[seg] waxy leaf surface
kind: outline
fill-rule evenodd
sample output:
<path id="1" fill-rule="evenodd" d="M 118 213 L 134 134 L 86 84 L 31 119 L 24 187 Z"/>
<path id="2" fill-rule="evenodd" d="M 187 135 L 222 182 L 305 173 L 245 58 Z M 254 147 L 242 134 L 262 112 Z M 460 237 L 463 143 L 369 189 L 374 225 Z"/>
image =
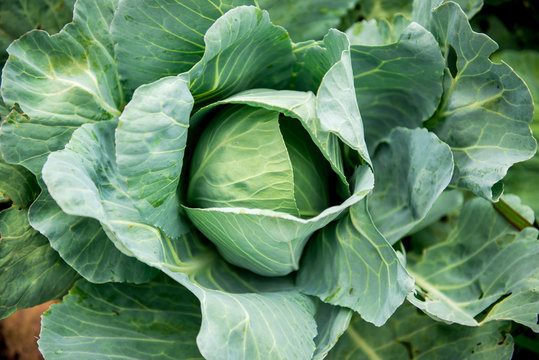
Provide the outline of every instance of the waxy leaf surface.
<path id="1" fill-rule="evenodd" d="M 201 318 L 198 301 L 186 288 L 161 275 L 158 279 L 142 285 L 124 284 L 107 284 L 97 285 L 80 280 L 61 303 L 53 305 L 43 316 L 39 345 L 40 350 L 46 359 L 134 359 L 149 359 L 156 360 L 181 358 L 190 360 L 203 359 L 197 347 L 196 336 L 200 326 Z"/>
<path id="2" fill-rule="evenodd" d="M 119 73 L 127 92 L 131 93 L 140 85 L 147 84 L 166 76 L 176 75 L 187 71 L 201 59 L 205 50 L 204 36 L 209 27 L 224 13 L 234 7 L 242 5 L 255 5 L 253 0 L 224 0 L 216 2 L 209 0 L 180 0 L 176 1 L 164 0 L 131 0 L 120 2 L 111 27 L 112 36 L 117 46 Z"/>
<path id="3" fill-rule="evenodd" d="M 4 51 L 10 43 L 28 31 L 38 28 L 42 29 L 52 34 L 58 32 L 65 23 L 69 22 L 72 18 L 75 0 L 17 0 L 13 1 L 3 1 L 0 5 L 0 49 L 2 49 L 0 55 L 0 65 L 7 59 L 7 55 Z"/>
<path id="4" fill-rule="evenodd" d="M 189 118 L 193 105 L 193 99 L 189 91 L 186 76 L 163 78 L 153 83 L 139 87 L 121 115 L 116 133 L 116 154 L 119 173 L 126 178 L 130 197 L 144 200 L 152 207 L 145 207 L 149 212 L 147 216 L 154 219 L 153 223 L 161 228 L 170 236 L 176 237 L 188 231 L 189 226 L 180 214 L 179 200 L 176 194 L 182 169 L 189 125 Z"/>
<path id="5" fill-rule="evenodd" d="M 450 182 L 453 170 L 453 160 L 450 148 L 433 134 L 423 129 L 415 129 L 395 128 L 378 147 L 373 159 L 375 170 L 375 188 L 369 199 L 369 210 L 377 227 L 391 245 L 404 236 L 416 224 L 425 217 L 433 204 Z"/>
<path id="6" fill-rule="evenodd" d="M 28 223 L 27 210 L 21 209 L 17 206 L 13 206 L 0 212 L 0 291 L 2 295 L 0 299 L 0 318 L 6 317 L 17 310 L 38 305 L 47 301 L 60 298 L 67 292 L 78 278 L 78 274 L 66 264 L 50 246 L 46 238 L 33 229 Z"/>
<path id="7" fill-rule="evenodd" d="M 539 247 L 537 229 L 529 227 L 519 232 L 499 214 L 495 210 L 491 203 L 483 199 L 476 198 L 465 203 L 455 227 L 447 234 L 445 240 L 424 249 L 420 257 L 409 257 L 407 269 L 416 280 L 416 293 L 409 296 L 409 301 L 433 317 L 469 326 L 477 326 L 482 323 L 477 316 L 484 310 L 502 300 L 503 296 L 512 293 L 505 301 L 504 311 L 506 319 L 518 319 L 523 323 L 521 308 L 528 302 L 520 303 L 527 297 L 518 295 L 525 285 L 532 286 L 526 289 L 530 294 L 534 292 L 534 283 L 531 279 L 537 279 L 539 266 Z M 527 324 L 535 324 L 531 327 L 537 331 L 537 311 L 525 315 Z"/>
<path id="8" fill-rule="evenodd" d="M 109 239 L 98 221 L 82 216 L 69 215 L 62 210 L 47 191 L 43 192 L 30 207 L 29 214 L 30 225 L 49 239 L 50 246 L 59 253 L 63 260 L 83 277 L 89 281 L 96 283 L 115 282 L 125 282 L 142 283 L 150 280 L 157 274 L 156 270 L 151 268 L 134 258 L 126 255 L 116 248 Z"/>
<path id="9" fill-rule="evenodd" d="M 465 14 L 455 3 L 448 2 L 440 6 L 434 11 L 428 28 L 432 31 L 443 50 L 446 59 L 452 51 L 456 57 L 456 63 L 447 63 L 444 75 L 444 95 L 435 115 L 425 124 L 436 133 L 440 139 L 452 147 L 455 164 L 455 169 L 451 185 L 469 190 L 480 196 L 496 202 L 504 189 L 499 182 L 514 163 L 530 159 L 536 152 L 536 142 L 531 133 L 529 124 L 532 120 L 533 104 L 529 91 L 522 79 L 507 65 L 494 63 L 488 58 L 497 48 L 497 44 L 485 35 L 473 32 Z"/>
<path id="10" fill-rule="evenodd" d="M 472 328 L 456 325 L 449 325 L 434 320 L 425 315 L 418 312 L 410 305 L 402 305 L 384 327 L 376 327 L 364 321 L 358 315 L 354 316 L 350 326 L 326 359 L 331 360 L 407 360 L 412 358 L 419 360 L 452 360 L 456 359 L 487 360 L 493 359 L 508 360 L 512 358 L 514 342 L 511 336 L 507 334 L 510 326 L 507 322 L 493 322 L 478 328 Z"/>
<path id="11" fill-rule="evenodd" d="M 271 24 L 268 13 L 251 6 L 241 6 L 230 11 L 220 18 L 209 28 L 204 37 L 205 51 L 201 60 L 188 71 L 190 89 L 195 100 L 196 108 L 227 97 L 241 91 L 253 88 L 261 88 L 282 89 L 288 86 L 291 80 L 293 66 L 295 59 L 292 49 L 292 44 L 289 36 L 283 28 Z"/>
<path id="12" fill-rule="evenodd" d="M 113 45 L 108 28 L 117 4 L 117 0 L 89 0 L 78 2 L 74 14 L 74 21 L 65 27 L 59 34 L 52 36 L 43 31 L 30 32 L 14 43 L 8 48 L 9 58 L 2 72 L 2 96 L 7 106 L 19 105 L 20 109 L 14 110 L 2 126 L 0 137 L 0 144 L 4 158 L 8 163 L 21 164 L 36 174 L 40 174 L 41 168 L 50 152 L 63 148 L 76 128 L 85 123 L 92 123 L 110 119 L 119 115 L 123 100 L 122 90 L 119 82 Z"/>
<path id="13" fill-rule="evenodd" d="M 297 279 L 298 285 L 303 292 L 317 296 L 325 302 L 350 308 L 356 311 L 366 320 L 378 326 L 382 326 L 413 289 L 413 280 L 408 274 L 391 246 L 375 227 L 367 209 L 367 201 L 363 200 L 350 208 L 350 212 L 338 221 L 321 230 L 311 242 L 308 247 Z"/>
<path id="14" fill-rule="evenodd" d="M 440 49 L 433 35 L 417 23 L 413 23 L 406 28 L 396 43 L 380 46 L 352 45 L 351 52 L 356 96 L 365 127 L 365 137 L 370 153 L 373 154 L 379 142 L 390 133 L 392 129 L 398 126 L 412 128 L 420 127 L 435 111 L 442 93 L 442 76 L 444 64 Z"/>

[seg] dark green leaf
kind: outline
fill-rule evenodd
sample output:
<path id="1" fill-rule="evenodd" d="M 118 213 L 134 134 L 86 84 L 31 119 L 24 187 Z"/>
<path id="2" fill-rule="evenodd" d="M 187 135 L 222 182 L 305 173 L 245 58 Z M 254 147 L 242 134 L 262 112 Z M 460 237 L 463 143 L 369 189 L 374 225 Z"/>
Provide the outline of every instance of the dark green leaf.
<path id="1" fill-rule="evenodd" d="M 273 22 L 286 28 L 294 41 L 303 41 L 312 39 L 319 40 L 325 35 L 330 28 L 336 28 L 339 24 L 341 19 L 357 2 L 357 0 L 334 0 L 330 1 L 324 0 L 258 0 L 259 6 L 268 11 Z"/>
<path id="2" fill-rule="evenodd" d="M 29 225 L 26 210 L 14 207 L 0 212 L 0 294 L 0 318 L 4 318 L 19 309 L 35 306 L 47 301 L 59 298 L 69 290 L 78 277 L 77 273 L 66 264 L 50 246 L 46 238 L 41 235 Z"/>
<path id="3" fill-rule="evenodd" d="M 295 57 L 292 52 L 292 45 L 289 36 L 283 28 L 273 25 L 269 20 L 268 13 L 251 6 L 243 6 L 233 9 L 222 16 L 209 28 L 204 37 L 205 51 L 201 60 L 189 70 L 190 89 L 197 107 L 222 99 L 241 91 L 253 88 L 260 88 L 283 89 L 290 84 Z"/>
<path id="4" fill-rule="evenodd" d="M 2 49 L 0 56 L 0 66 L 6 60 L 7 55 L 3 50 L 7 48 L 10 43 L 28 31 L 35 29 L 42 29 L 52 34 L 58 32 L 65 23 L 69 22 L 72 18 L 75 0 L 14 0 L 12 1 L 2 1 L 0 4 L 0 49 Z"/>
<path id="5" fill-rule="evenodd" d="M 183 359 L 188 360 L 203 359 L 197 347 L 196 336 L 200 328 L 201 318 L 198 300 L 184 287 L 161 275 L 159 279 L 143 285 L 121 284 L 112 284 L 96 285 L 80 280 L 61 303 L 54 305 L 43 316 L 39 345 L 39 349 L 47 360 L 78 359 L 137 359 L 144 360 Z"/>
<path id="6" fill-rule="evenodd" d="M 66 26 L 58 35 L 52 36 L 43 31 L 34 31 L 27 34 L 8 48 L 9 58 L 2 72 L 2 96 L 7 106 L 20 105 L 20 110 L 13 110 L 7 121 L 2 124 L 0 135 L 0 143 L 5 162 L 23 165 L 35 174 L 39 174 L 49 152 L 63 148 L 76 128 L 83 124 L 106 120 L 119 115 L 123 96 L 118 77 L 113 43 L 109 33 L 109 25 L 118 0 L 87 0 L 77 2 L 73 23 Z"/>
<path id="7" fill-rule="evenodd" d="M 229 0 L 219 1 L 219 5 L 210 0 L 180 0 L 176 1 L 162 0 L 147 1 L 143 0 L 132 0 L 130 1 L 120 1 L 111 29 L 117 47 L 119 72 L 127 91 L 130 95 L 138 86 L 152 82 L 165 76 L 176 75 L 187 71 L 203 57 L 205 46 L 204 35 L 217 19 L 234 6 L 255 4 L 253 0 Z"/>
<path id="8" fill-rule="evenodd" d="M 157 271 L 151 268 L 132 257 L 124 254 L 114 246 L 109 239 L 98 221 L 85 217 L 69 215 L 62 210 L 45 190 L 36 200 L 30 208 L 29 215 L 31 225 L 47 237 L 50 242 L 50 246 L 58 252 L 64 261 L 81 275 L 89 281 L 96 283 L 129 281 L 128 282 L 140 283 L 148 281 L 155 277 Z"/>
<path id="9" fill-rule="evenodd" d="M 384 327 L 378 328 L 362 320 L 358 315 L 354 317 L 350 326 L 334 349 L 326 359 L 331 360 L 351 359 L 358 360 L 453 360 L 457 359 L 482 360 L 511 360 L 514 345 L 511 335 L 507 334 L 509 327 L 508 322 L 490 323 L 478 328 L 472 328 L 456 325 L 449 325 L 435 321 L 413 309 L 411 305 L 403 305 L 395 314 Z"/>
<path id="10" fill-rule="evenodd" d="M 27 209 L 30 204 L 36 197 L 39 192 L 39 188 L 34 175 L 24 168 L 20 166 L 7 164 L 0 160 L 0 194 L 6 195 L 14 204 Z"/>

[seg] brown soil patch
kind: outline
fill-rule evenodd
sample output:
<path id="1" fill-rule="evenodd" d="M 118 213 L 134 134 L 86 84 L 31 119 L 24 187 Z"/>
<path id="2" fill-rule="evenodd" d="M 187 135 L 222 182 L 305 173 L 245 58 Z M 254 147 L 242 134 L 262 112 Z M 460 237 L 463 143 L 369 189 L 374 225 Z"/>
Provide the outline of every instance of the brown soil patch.
<path id="1" fill-rule="evenodd" d="M 11 360 L 44 360 L 38 350 L 37 344 L 40 328 L 42 313 L 48 309 L 53 302 L 49 302 L 30 308 L 17 311 L 9 317 L 0 321 L 0 359 Z"/>

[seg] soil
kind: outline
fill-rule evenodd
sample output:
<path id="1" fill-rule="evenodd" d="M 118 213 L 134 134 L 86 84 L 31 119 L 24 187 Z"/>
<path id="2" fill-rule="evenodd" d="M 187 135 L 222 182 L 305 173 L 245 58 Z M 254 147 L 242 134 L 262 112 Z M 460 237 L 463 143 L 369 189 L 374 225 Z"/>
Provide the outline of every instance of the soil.
<path id="1" fill-rule="evenodd" d="M 42 360 L 43 358 L 39 352 L 37 344 L 40 328 L 41 317 L 42 313 L 48 309 L 53 302 L 49 302 L 30 308 L 17 311 L 9 317 L 0 321 L 0 359 L 5 360 Z"/>

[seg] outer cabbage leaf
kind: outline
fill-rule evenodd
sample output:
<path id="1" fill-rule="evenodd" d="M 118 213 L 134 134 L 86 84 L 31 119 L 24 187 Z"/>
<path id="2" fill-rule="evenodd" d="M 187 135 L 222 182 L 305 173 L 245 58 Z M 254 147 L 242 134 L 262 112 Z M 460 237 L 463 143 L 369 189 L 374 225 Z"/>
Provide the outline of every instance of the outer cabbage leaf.
<path id="1" fill-rule="evenodd" d="M 416 23 L 412 23 L 405 29 L 398 42 L 383 46 L 371 46 L 353 45 L 351 49 L 355 88 L 358 103 L 365 125 L 365 135 L 368 147 L 372 154 L 380 141 L 394 128 L 398 126 L 412 128 L 419 127 L 434 113 L 442 95 L 442 78 L 444 63 L 439 47 L 432 34 Z"/>
<path id="2" fill-rule="evenodd" d="M 529 90 L 519 76 L 507 64 L 495 64 L 488 58 L 497 47 L 494 41 L 484 35 L 473 32 L 464 13 L 455 3 L 448 2 L 438 7 L 432 14 L 432 20 L 428 27 L 438 40 L 446 58 L 452 59 L 451 53 L 456 54 L 456 64 L 448 63 L 444 77 L 444 93 L 442 101 L 436 113 L 426 125 L 436 133 L 439 138 L 451 146 L 455 162 L 455 170 L 451 185 L 472 191 L 479 196 L 496 201 L 502 193 L 503 188 L 499 182 L 505 175 L 509 167 L 515 163 L 531 158 L 536 150 L 536 142 L 531 133 L 529 125 L 532 119 L 533 106 Z"/>
<path id="3" fill-rule="evenodd" d="M 2 95 L 6 105 L 10 107 L 17 103 L 21 109 L 14 110 L 3 124 L 0 134 L 0 144 L 4 158 L 8 163 L 21 164 L 34 173 L 39 174 L 48 154 L 65 146 L 74 130 L 80 125 L 109 119 L 120 114 L 119 109 L 122 105 L 123 96 L 118 77 L 113 45 L 109 32 L 109 25 L 118 0 L 82 0 L 77 2 L 74 14 L 74 21 L 66 26 L 59 34 L 52 36 L 43 31 L 32 31 L 11 45 L 8 49 L 10 57 L 5 66 L 2 75 Z"/>
<path id="4" fill-rule="evenodd" d="M 111 27 L 111 31 L 117 47 L 119 72 L 127 92 L 132 93 L 138 86 L 152 82 L 166 76 L 175 75 L 187 71 L 203 57 L 205 46 L 204 35 L 208 29 L 219 17 L 232 8 L 241 5 L 251 5 L 255 2 L 251 0 L 224 0 L 217 3 L 210 0 L 181 0 L 177 1 L 163 0 L 148 1 L 144 0 L 120 1 Z"/>
<path id="5" fill-rule="evenodd" d="M 186 76 L 163 78 L 151 84 L 141 86 L 136 91 L 120 117 L 115 139 L 118 170 L 126 179 L 130 196 L 139 199 L 143 199 L 152 206 L 146 207 L 149 212 L 147 216 L 154 219 L 153 224 L 159 226 L 170 236 L 178 236 L 188 231 L 189 226 L 180 215 L 179 201 L 176 193 L 182 168 L 189 124 L 189 118 L 193 105 L 193 99 L 189 91 Z"/>
<path id="6" fill-rule="evenodd" d="M 303 292 L 320 297 L 325 302 L 351 308 L 357 312 L 366 320 L 378 326 L 382 326 L 413 289 L 413 279 L 409 276 L 394 250 L 375 227 L 367 209 L 367 200 L 350 207 L 350 211 L 345 217 L 321 230 L 308 246 L 297 280 L 298 285 Z"/>
<path id="7" fill-rule="evenodd" d="M 511 296 L 505 298 L 496 304 L 488 314 L 486 318 L 482 322 L 487 322 L 493 320 L 512 320 L 533 329 L 536 333 L 539 332 L 539 326 L 537 322 L 537 317 L 539 306 L 539 295 L 536 293 L 539 286 L 539 279 L 537 274 L 512 288 Z"/>
<path id="8" fill-rule="evenodd" d="M 321 0 L 258 0 L 259 7 L 266 9 L 269 12 L 273 22 L 287 29 L 294 41 L 304 41 L 314 39 L 319 40 L 326 34 L 329 29 L 338 27 L 342 17 L 357 3 L 357 0 L 335 0 L 331 1 Z"/>
<path id="9" fill-rule="evenodd" d="M 346 35 L 332 28 L 321 42 L 309 43 L 296 49 L 299 61 L 294 87 L 300 90 L 316 92 L 316 111 L 322 130 L 335 134 L 347 145 L 358 152 L 363 160 L 370 165 L 370 160 L 364 136 L 363 122 L 358 109 L 354 89 L 354 82 L 351 59 L 350 44 Z"/>
<path id="10" fill-rule="evenodd" d="M 126 282 L 142 283 L 150 280 L 156 275 L 157 270 L 151 268 L 134 258 L 124 254 L 111 243 L 98 221 L 86 217 L 70 215 L 63 212 L 47 191 L 43 192 L 30 207 L 29 214 L 30 225 L 49 239 L 50 246 L 59 253 L 63 260 L 87 280 L 95 283 L 116 282 Z"/>
<path id="11" fill-rule="evenodd" d="M 326 359 L 383 360 L 433 359 L 440 360 L 468 359 L 479 360 L 488 360 L 492 359 L 507 360 L 511 359 L 514 345 L 511 335 L 507 334 L 511 324 L 504 322 L 490 323 L 478 328 L 469 328 L 457 325 L 449 325 L 435 321 L 416 311 L 408 304 L 398 309 L 386 326 L 378 328 L 362 320 L 357 315 L 353 318 L 350 326 L 334 349 Z"/>
<path id="12" fill-rule="evenodd" d="M 539 284 L 539 271 L 520 282 L 513 284 L 510 296 L 505 297 L 498 302 L 481 322 L 484 323 L 493 320 L 512 320 L 529 327 L 536 332 L 539 332 L 538 316 L 539 310 L 539 295 L 536 290 Z M 523 204 L 520 198 L 514 195 L 503 195 L 502 200 L 524 219 L 530 224 L 533 223 L 536 216 L 531 208 Z"/>
<path id="13" fill-rule="evenodd" d="M 420 221 L 427 215 L 433 204 L 450 182 L 453 170 L 453 160 L 450 148 L 433 134 L 423 129 L 415 129 L 395 128 L 378 147 L 373 159 L 375 170 L 375 188 L 369 199 L 369 210 L 377 227 L 391 245 L 395 243 L 413 228 Z"/>
<path id="14" fill-rule="evenodd" d="M 19 309 L 35 306 L 50 300 L 59 298 L 67 292 L 78 278 L 78 274 L 67 265 L 49 245 L 47 240 L 28 225 L 27 210 L 12 207 L 0 212 L 0 269 L 0 290 L 3 295 L 0 302 L 0 318 L 4 318 Z"/>
<path id="15" fill-rule="evenodd" d="M 6 164 L 0 160 L 0 294 L 0 318 L 7 317 L 16 310 L 37 305 L 47 301 L 61 297 L 74 283 L 78 276 L 70 267 L 66 265 L 54 250 L 50 248 L 48 241 L 30 226 L 28 222 L 28 207 L 38 194 L 39 188 L 34 175 L 23 167 Z"/>
<path id="16" fill-rule="evenodd" d="M 7 164 L 0 160 L 0 290 L 3 295 L 0 299 L 0 318 L 6 317 L 19 309 L 40 304 L 46 301 L 60 297 L 70 288 L 78 276 L 59 258 L 57 253 L 49 247 L 48 241 L 28 225 L 27 209 L 39 192 L 39 187 L 33 174 L 21 166 Z"/>
<path id="17" fill-rule="evenodd" d="M 445 0 L 413 0 L 413 7 L 412 16 L 413 20 L 418 22 L 422 24 L 430 22 L 432 15 L 432 10 L 445 3 L 449 2 Z M 483 0 L 450 0 L 454 3 L 458 4 L 458 5 L 466 15 L 469 20 L 480 10 L 483 5 Z"/>
<path id="18" fill-rule="evenodd" d="M 139 211 L 149 203 L 128 197 L 126 180 L 119 173 L 115 159 L 114 138 L 115 121 L 98 123 L 85 125 L 75 132 L 71 141 L 65 149 L 51 154 L 43 170 L 44 180 L 55 199 L 64 211 L 73 215 L 91 217 L 98 219 L 109 237 L 120 250 L 152 266 L 160 269 L 190 289 L 201 301 L 203 318 L 201 330 L 197 342 L 202 355 L 210 360 L 223 357 L 258 359 L 310 358 L 315 348 L 313 341 L 316 331 L 314 319 L 314 305 L 308 297 L 299 294 L 288 279 L 260 279 L 247 272 L 242 273 L 229 267 L 210 249 L 203 247 L 194 233 L 175 239 L 170 238 L 144 218 L 145 211 Z M 274 309 L 269 313 L 260 309 Z"/>
<path id="19" fill-rule="evenodd" d="M 530 50 L 524 51 L 513 51 L 507 50 L 495 54 L 494 59 L 506 61 L 509 65 L 513 67 L 526 83 L 531 92 L 535 106 L 534 121 L 531 126 L 533 132 L 536 140 L 539 135 L 539 52 Z M 519 195 L 527 205 L 531 206 L 538 217 L 539 215 L 539 190 L 537 186 L 537 179 L 539 176 L 539 156 L 537 153 L 533 158 L 525 162 L 516 164 L 509 170 L 508 174 L 503 180 L 506 193 L 513 193 Z"/>
<path id="20" fill-rule="evenodd" d="M 412 11 L 412 6 L 413 0 L 361 0 L 360 3 L 360 14 L 365 18 L 369 20 L 372 19 L 388 19 L 392 18 L 394 14 L 399 13 L 407 14 Z"/>
<path id="21" fill-rule="evenodd" d="M 120 175 L 115 157 L 114 134 L 117 124 L 116 120 L 94 124 L 86 124 L 74 132 L 73 137 L 64 150 L 52 153 L 43 167 L 43 179 L 52 197 L 66 214 L 94 218 L 100 221 L 109 237 L 114 240 L 121 233 L 117 227 L 132 229 L 132 234 L 144 234 L 148 237 L 158 235 L 159 231 L 143 223 L 143 217 L 144 209 L 152 206 L 146 201 L 137 199 L 132 200 L 129 196 L 126 178 Z M 114 243 L 120 250 L 130 256 L 134 254 L 122 246 L 121 241 Z M 137 243 L 138 248 L 144 247 L 144 243 Z M 125 237 L 124 242 L 132 242 L 129 238 Z M 157 248 L 151 252 L 158 252 Z"/>
<path id="22" fill-rule="evenodd" d="M 290 83 L 295 60 L 289 35 L 283 28 L 272 24 L 266 11 L 262 11 L 254 7 L 242 6 L 231 10 L 221 17 L 209 28 L 204 37 L 205 51 L 201 60 L 188 71 L 190 89 L 198 108 L 209 103 L 220 100 L 241 91 L 253 88 L 262 88 L 283 89 Z"/>
<path id="23" fill-rule="evenodd" d="M 524 284 L 532 286 L 534 282 L 529 280 L 538 278 L 539 256 L 538 230 L 530 227 L 518 232 L 494 209 L 491 203 L 483 199 L 475 198 L 464 205 L 456 225 L 443 241 L 426 248 L 420 257 L 409 257 L 407 269 L 416 281 L 417 291 L 415 295 L 409 295 L 409 301 L 432 316 L 444 320 L 470 326 L 479 326 L 482 322 L 476 319 L 480 313 L 498 301 L 505 295 L 514 292 L 506 301 L 504 308 L 504 318 L 517 320 L 527 324 L 536 324 L 532 327 L 537 331 L 537 310 L 534 314 L 527 312 L 524 316 L 520 308 L 527 305 L 519 301 L 527 300 L 525 296 L 518 295 L 523 289 Z M 532 294 L 535 288 L 528 288 L 524 290 Z M 487 317 L 484 321 L 495 319 L 496 316 Z"/>
<path id="24" fill-rule="evenodd" d="M 404 14 L 408 16 L 414 16 L 414 21 L 419 16 L 428 16 L 432 10 L 441 4 L 446 0 L 361 0 L 361 15 L 367 19 L 391 19 L 396 14 Z M 483 0 L 455 0 L 454 2 L 460 6 L 469 18 L 473 17 L 481 8 L 483 4 Z"/>
<path id="25" fill-rule="evenodd" d="M 0 5 L 0 49 L 2 49 L 2 53 L 0 53 L 0 65 L 7 59 L 7 55 L 3 50 L 7 48 L 10 43 L 28 31 L 37 28 L 53 33 L 59 31 L 63 25 L 71 20 L 75 0 L 27 0 L 23 1 L 3 1 Z"/>
<path id="26" fill-rule="evenodd" d="M 316 316 L 317 329 L 318 333 L 315 339 L 316 349 L 312 360 L 321 360 L 325 358 L 330 350 L 334 347 L 340 337 L 348 327 L 353 313 L 350 309 L 332 305 L 318 301 L 318 306 Z"/>
<path id="27" fill-rule="evenodd" d="M 464 200 L 464 196 L 462 192 L 458 190 L 446 190 L 436 199 L 431 208 L 422 220 L 418 223 L 414 225 L 412 229 L 407 232 L 407 235 L 416 233 L 439 221 L 442 217 L 461 208 Z"/>
<path id="28" fill-rule="evenodd" d="M 187 289 L 168 278 L 163 276 L 151 282 L 143 285 L 122 284 L 112 284 L 96 285 L 80 280 L 60 304 L 53 305 L 43 316 L 39 347 L 45 359 L 108 359 L 113 358 L 136 359 L 177 359 L 180 354 L 182 359 L 203 359 L 196 345 L 196 335 L 200 326 L 201 318 L 198 300 Z"/>
<path id="29" fill-rule="evenodd" d="M 232 269 L 220 259 L 216 258 L 214 263 L 192 275 L 190 284 L 185 284 L 201 301 L 203 321 L 197 341 L 201 352 L 207 359 L 235 359 L 239 358 L 252 359 L 311 359 L 316 346 L 313 339 L 317 333 L 315 319 L 315 304 L 313 300 L 299 293 L 294 287 L 290 279 L 272 279 L 252 276 L 249 272 Z M 169 274 L 178 278 L 178 273 L 173 274 Z"/>
<path id="30" fill-rule="evenodd" d="M 6 196 L 14 204 L 24 208 L 27 208 L 36 197 L 39 192 L 39 188 L 35 177 L 26 169 L 20 166 L 7 164 L 0 160 L 0 193 Z"/>
<path id="31" fill-rule="evenodd" d="M 398 14 L 391 21 L 384 19 L 378 19 L 364 20 L 353 25 L 346 32 L 352 45 L 375 46 L 380 46 L 392 44 L 398 42 L 403 32 L 410 24 L 410 20 L 406 17 L 404 15 Z"/>
<path id="32" fill-rule="evenodd" d="M 530 90 L 535 106 L 534 119 L 536 125 L 539 120 L 539 51 L 529 50 L 503 50 L 494 54 L 492 58 L 497 61 L 501 61 L 505 62 L 511 66 L 526 83 L 526 84 Z"/>

